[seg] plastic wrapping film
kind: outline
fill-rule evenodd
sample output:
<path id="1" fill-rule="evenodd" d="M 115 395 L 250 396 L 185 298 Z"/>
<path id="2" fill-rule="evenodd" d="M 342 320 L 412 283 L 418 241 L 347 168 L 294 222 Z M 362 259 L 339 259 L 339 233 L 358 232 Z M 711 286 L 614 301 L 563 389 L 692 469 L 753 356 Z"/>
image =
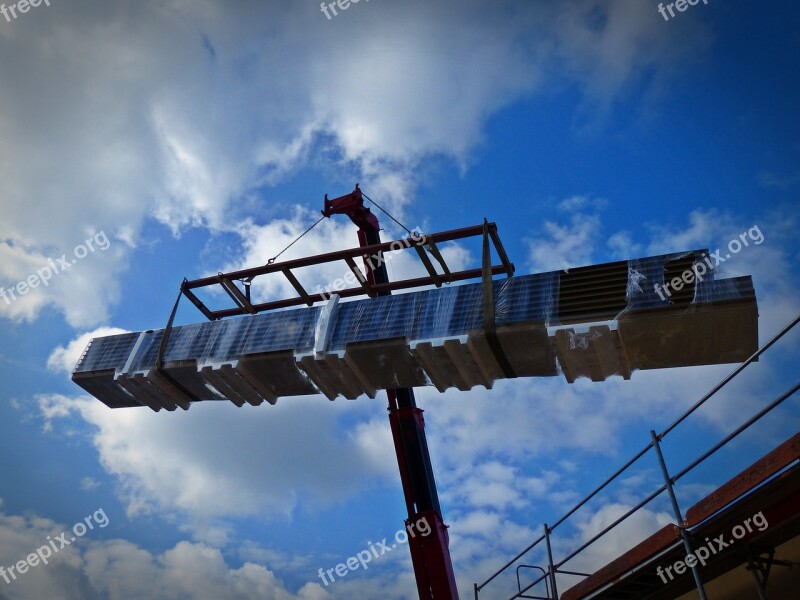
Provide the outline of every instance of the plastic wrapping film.
<path id="1" fill-rule="evenodd" d="M 718 274 L 707 251 L 703 251 L 695 260 L 693 270 L 698 281 L 695 290 L 694 303 L 706 303 L 727 301 L 739 299 L 746 297 L 752 293 L 752 282 L 746 277 L 718 278 Z"/>
<path id="2" fill-rule="evenodd" d="M 656 257 L 652 259 L 636 259 L 628 261 L 628 283 L 626 289 L 626 307 L 613 320 L 618 320 L 622 315 L 631 310 L 664 306 L 669 304 L 669 299 L 660 297 L 658 290 L 663 288 L 664 284 L 665 263 L 669 257 Z"/>
<path id="3" fill-rule="evenodd" d="M 643 275 L 626 308 L 617 316 L 618 332 L 628 363 L 639 369 L 659 368 L 665 361 L 677 366 L 683 366 L 742 361 L 757 348 L 757 308 L 751 277 L 716 279 L 716 273 L 709 258 L 708 250 L 702 249 L 690 252 L 673 254 L 630 262 L 632 269 Z"/>
<path id="4" fill-rule="evenodd" d="M 442 287 L 419 292 L 377 297 L 366 301 L 354 301 L 341 304 L 337 311 L 336 321 L 331 336 L 330 349 L 344 349 L 346 344 L 376 340 L 404 337 L 411 340 L 443 337 L 462 334 L 480 325 L 482 317 L 481 308 L 481 287 L 475 284 Z"/>
<path id="5" fill-rule="evenodd" d="M 132 405 L 130 390 L 148 380 L 161 390 L 175 382 L 174 401 L 228 398 L 238 404 L 271 401 L 280 396 L 323 392 L 330 398 L 342 395 L 352 398 L 388 387 L 407 387 L 432 384 L 441 390 L 453 387 L 464 390 L 480 384 L 490 388 L 496 378 L 564 375 L 569 382 L 584 376 L 599 381 L 616 374 L 628 378 L 633 370 L 737 360 L 754 345 L 757 329 L 754 294 L 749 276 L 717 281 L 711 269 L 692 285 L 666 293 L 668 283 L 705 260 L 701 250 L 493 281 L 495 327 L 486 334 L 481 283 L 453 285 L 409 293 L 343 302 L 334 297 L 327 305 L 270 312 L 172 328 L 163 359 L 168 382 L 155 369 L 164 330 L 125 334 L 92 340 L 75 369 L 73 379 L 90 392 L 116 394 L 113 405 Z M 118 377 L 125 390 L 116 390 Z"/>
<path id="6" fill-rule="evenodd" d="M 629 281 L 627 293 L 627 306 L 614 320 L 633 310 L 665 307 L 669 306 L 674 308 L 683 305 L 688 308 L 693 304 L 703 304 L 741 299 L 748 293 L 748 285 L 742 285 L 742 278 L 718 279 L 707 249 L 700 249 L 689 252 L 678 253 L 628 261 L 629 269 Z"/>
<path id="7" fill-rule="evenodd" d="M 696 282 L 693 302 L 697 303 L 712 302 L 715 298 L 715 292 L 719 289 L 722 293 L 731 291 L 729 286 L 724 279 L 717 280 L 715 269 L 707 263 L 708 251 L 704 251 L 695 257 L 693 266 Z"/>
<path id="8" fill-rule="evenodd" d="M 429 339 L 466 335 L 483 326 L 482 283 L 445 286 L 419 292 L 380 297 L 364 301 L 345 302 L 339 305 L 330 344 L 330 349 L 344 349 L 346 344 L 373 340 L 406 337 L 412 340 Z M 558 290 L 558 272 L 507 278 L 493 281 L 495 302 L 496 324 L 505 324 L 524 321 L 541 321 L 548 323 L 555 318 Z"/>
<path id="9" fill-rule="evenodd" d="M 314 334 L 320 311 L 319 307 L 282 311 L 176 327 L 171 332 L 164 354 L 164 363 L 193 360 L 200 364 L 208 364 L 235 361 L 242 355 L 283 350 L 305 351 L 314 348 Z M 140 346 L 129 371 L 145 371 L 155 366 L 164 330 L 149 332 L 147 340 Z"/>
<path id="10" fill-rule="evenodd" d="M 471 336 L 469 342 L 493 379 L 504 378 L 554 376 L 558 374 L 555 354 L 548 338 L 547 326 L 558 319 L 559 273 L 543 273 L 529 276 L 501 279 L 494 282 L 494 324 L 481 322 L 481 331 Z"/>
<path id="11" fill-rule="evenodd" d="M 494 281 L 495 305 L 496 321 L 497 325 L 523 321 L 540 321 L 547 325 L 558 324 L 558 302 L 560 271 L 533 275 L 508 278 Z"/>
<path id="12" fill-rule="evenodd" d="M 74 368 L 73 373 L 100 371 L 112 369 L 117 369 L 126 362 L 140 335 L 139 333 L 135 332 L 92 339 Z"/>
<path id="13" fill-rule="evenodd" d="M 666 364 L 709 364 L 714 362 L 719 343 L 702 339 L 694 340 L 689 324 L 710 335 L 719 328 L 717 323 L 708 323 L 706 316 L 712 303 L 734 302 L 732 313 L 728 315 L 730 331 L 740 333 L 726 345 L 735 348 L 752 348 L 755 343 L 755 327 L 742 327 L 729 319 L 752 317 L 749 322 L 755 323 L 755 314 L 743 313 L 741 305 L 735 302 L 754 297 L 750 279 L 716 280 L 714 271 L 709 265 L 707 249 L 691 251 L 596 266 L 598 270 L 605 269 L 604 285 L 622 274 L 625 266 L 627 280 L 624 290 L 624 307 L 615 315 L 601 315 L 601 319 L 595 322 L 569 318 L 558 311 L 559 324 L 550 326 L 548 330 L 558 358 L 559 369 L 570 382 L 582 376 L 598 381 L 616 374 L 628 379 L 634 369 L 657 368 Z M 609 307 L 614 305 L 613 283 L 596 291 L 599 295 L 608 294 Z M 742 352 L 732 351 L 730 361 L 743 357 Z M 693 339 L 692 348 L 688 350 L 687 339 Z"/>
<path id="14" fill-rule="evenodd" d="M 415 340 L 465 335 L 483 325 L 481 284 L 465 284 L 403 294 L 340 303 L 329 317 L 333 320 L 327 350 L 342 350 L 350 343 L 399 337 Z M 173 327 L 164 354 L 164 363 L 191 360 L 206 363 L 230 361 L 247 354 L 291 349 L 298 353 L 313 351 L 315 347 L 318 321 L 323 308 L 317 306 Z M 558 272 L 494 280 L 497 324 L 527 321 L 556 322 Z M 112 369 L 120 371 L 127 362 L 131 372 L 151 369 L 156 363 L 164 330 L 146 331 L 131 361 L 130 355 L 140 336 L 139 332 L 94 339 L 76 367 L 76 373 Z"/>
<path id="15" fill-rule="evenodd" d="M 702 295 L 695 297 L 694 303 L 699 304 L 709 304 L 715 302 L 719 302 L 743 299 L 754 295 L 752 280 L 748 277 L 735 277 L 723 279 L 714 280 L 702 291 Z"/>
<path id="16" fill-rule="evenodd" d="M 630 376 L 621 363 L 611 320 L 621 310 L 628 306 L 630 298 L 637 294 L 641 276 L 626 263 L 621 261 L 593 267 L 579 267 L 556 272 L 557 278 L 553 285 L 553 301 L 547 323 L 548 340 L 554 351 L 557 372 L 571 382 L 581 377 L 588 377 L 597 381 L 605 379 L 612 374 Z"/>

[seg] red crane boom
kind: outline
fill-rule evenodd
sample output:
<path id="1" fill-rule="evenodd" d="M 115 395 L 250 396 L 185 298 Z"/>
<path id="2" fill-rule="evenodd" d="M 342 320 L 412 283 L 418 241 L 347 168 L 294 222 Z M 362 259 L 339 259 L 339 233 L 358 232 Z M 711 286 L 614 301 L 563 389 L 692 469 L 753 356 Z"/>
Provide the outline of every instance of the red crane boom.
<path id="1" fill-rule="evenodd" d="M 413 388 L 387 389 L 389 418 L 408 515 L 405 522 L 408 533 L 408 540 L 420 600 L 459 600 L 449 549 L 449 537 L 443 520 L 425 433 L 423 411 L 416 406 Z M 359 229 L 358 234 L 360 247 L 365 247 L 380 244 L 379 221 L 364 204 L 363 195 L 358 185 L 352 193 L 330 200 L 325 196 L 323 215 L 329 217 L 334 214 L 346 214 Z M 371 284 L 388 284 L 389 280 L 383 257 L 379 255 L 364 259 L 368 279 Z M 429 526 L 422 528 L 429 534 L 423 535 L 416 523 L 425 522 Z"/>

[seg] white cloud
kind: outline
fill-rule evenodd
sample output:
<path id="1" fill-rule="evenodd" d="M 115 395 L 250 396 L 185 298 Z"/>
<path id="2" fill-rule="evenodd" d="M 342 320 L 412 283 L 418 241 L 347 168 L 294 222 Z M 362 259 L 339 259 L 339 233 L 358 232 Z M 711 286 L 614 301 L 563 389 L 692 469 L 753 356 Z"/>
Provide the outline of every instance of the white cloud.
<path id="1" fill-rule="evenodd" d="M 653 18 L 653 8 L 650 4 L 620 0 L 600 2 L 595 0 L 581 0 L 560 3 L 559 32 L 556 51 L 566 68 L 572 72 L 585 92 L 575 122 L 579 131 L 598 130 L 613 107 L 618 97 L 633 86 L 642 83 L 643 74 L 649 73 L 652 78 L 643 96 L 647 102 L 664 86 L 676 65 L 685 64 L 695 58 L 708 43 L 708 36 L 699 22 L 689 22 L 681 33 L 683 43 L 676 45 L 658 18 Z M 648 108 L 646 101 L 642 106 L 643 111 Z"/>
<path id="2" fill-rule="evenodd" d="M 80 489 L 83 491 L 93 491 L 99 488 L 102 484 L 97 480 L 93 478 L 89 477 L 83 477 L 80 482 Z"/>
<path id="3" fill-rule="evenodd" d="M 636 512 L 599 539 L 585 551 L 569 563 L 568 569 L 588 572 L 592 572 L 613 560 L 666 525 L 675 521 L 670 514 L 663 512 L 655 512 L 644 507 Z M 558 545 L 575 549 L 605 529 L 629 510 L 631 506 L 612 502 L 601 507 L 589 515 L 583 516 L 577 524 L 579 535 L 571 540 L 564 540 Z"/>
<path id="4" fill-rule="evenodd" d="M 215 521 L 220 518 L 261 514 L 267 517 L 292 514 L 299 494 L 307 493 L 316 503 L 325 504 L 350 496 L 388 475 L 386 468 L 375 463 L 371 445 L 358 436 L 351 440 L 341 440 L 336 434 L 340 412 L 347 409 L 347 403 L 331 403 L 315 398 L 293 398 L 280 401 L 278 406 L 259 410 L 237 409 L 225 403 L 206 403 L 195 406 L 188 412 L 162 414 L 143 409 L 111 410 L 98 401 L 50 395 L 36 397 L 48 429 L 59 427 L 62 419 L 77 415 L 97 429 L 92 440 L 104 469 L 118 480 L 130 515 L 161 510 L 190 516 L 188 525 L 197 535 L 214 525 L 214 542 L 223 543 L 226 528 Z M 315 418 L 308 419 L 309 410 L 314 410 Z"/>
<path id="5" fill-rule="evenodd" d="M 44 307 L 53 306 L 62 311 L 70 324 L 77 327 L 93 324 L 106 318 L 108 305 L 116 301 L 118 294 L 117 282 L 113 281 L 106 287 L 94 286 L 93 281 L 109 275 L 115 270 L 124 267 L 124 251 L 112 242 L 104 232 L 86 232 L 84 237 L 76 237 L 70 246 L 61 246 L 54 244 L 29 244 L 13 238 L 6 240 L 0 239 L 0 303 L 0 315 L 16 321 L 33 321 Z M 104 245 L 98 248 L 94 244 L 97 239 L 102 240 Z"/>
<path id="6" fill-rule="evenodd" d="M 45 397 L 39 397 L 37 400 L 40 413 L 44 421 L 44 431 L 53 431 L 53 420 L 60 419 L 68 417 L 72 413 L 73 407 L 71 399 L 62 395 L 53 394 Z"/>
<path id="7" fill-rule="evenodd" d="M 607 243 L 609 248 L 612 252 L 613 258 L 625 260 L 641 256 L 642 254 L 642 245 L 634 241 L 630 233 L 626 231 L 621 231 L 610 236 Z"/>
<path id="8" fill-rule="evenodd" d="M 398 215 L 413 198 L 419 167 L 430 156 L 445 156 L 467 169 L 481 143 L 484 121 L 499 109 L 538 91 L 553 63 L 566 66 L 588 95 L 601 97 L 605 106 L 641 72 L 656 72 L 674 59 L 674 47 L 663 53 L 666 28 L 654 29 L 656 19 L 626 2 L 614 2 L 606 10 L 587 0 L 545 5 L 510 1 L 490 7 L 477 0 L 464 0 L 456 4 L 415 1 L 365 4 L 329 23 L 314 5 L 279 2 L 239 2 L 234 10 L 221 1 L 125 2 L 111 8 L 86 1 L 53 7 L 24 22 L 25 37 L 6 27 L 0 37 L 0 103 L 1 155 L 20 159 L 0 162 L 0 195 L 4 216 L 0 229 L 0 247 L 4 255 L 0 285 L 13 285 L 48 257 L 75 246 L 84 232 L 101 229 L 122 242 L 100 260 L 95 256 L 48 289 L 41 289 L 10 307 L 0 304 L 0 316 L 32 320 L 48 305 L 62 312 L 73 326 L 91 326 L 103 321 L 118 297 L 117 282 L 145 220 L 152 218 L 179 232 L 190 226 L 252 234 L 242 223 L 263 200 L 263 189 L 288 180 L 305 167 L 327 169 L 350 181 L 359 178 Z"/>
<path id="9" fill-rule="evenodd" d="M 62 598 L 66 600 L 87 600 L 103 598 L 110 600 L 129 600 L 157 598 L 168 600 L 203 600 L 215 598 L 238 599 L 258 597 L 279 600 L 323 600 L 330 597 L 317 583 L 304 584 L 296 594 L 289 592 L 273 572 L 258 564 L 249 561 L 237 568 L 229 566 L 218 549 L 202 544 L 183 541 L 160 554 L 150 552 L 130 542 L 120 539 L 100 540 L 91 538 L 93 532 L 89 530 L 83 538 L 53 553 L 46 564 L 39 563 L 14 579 L 5 571 L 10 583 L 3 581 L 3 599 L 22 600 L 32 598 Z M 47 545 L 48 535 L 54 539 L 69 528 L 49 519 L 36 516 L 17 516 L 0 512 L 0 565 L 15 565 L 37 549 Z"/>
<path id="10" fill-rule="evenodd" d="M 520 468 L 494 460 L 470 465 L 470 469 L 455 469 L 453 476 L 458 477 L 456 482 L 448 482 L 448 490 L 444 495 L 449 502 L 457 501 L 460 505 L 502 511 L 512 508 L 524 508 L 534 499 L 545 498 L 548 491 L 557 489 L 559 477 L 554 473 L 550 472 L 538 477 L 527 476 Z"/>
<path id="11" fill-rule="evenodd" d="M 350 438 L 371 462 L 375 471 L 384 473 L 386 477 L 392 478 L 396 477 L 397 467 L 397 460 L 388 420 L 384 417 L 375 419 L 368 422 L 357 424 Z"/>
<path id="12" fill-rule="evenodd" d="M 157 557 L 125 541 L 113 541 L 85 552 L 86 570 L 97 589 L 111 598 L 142 599 L 155 597 L 168 599 L 244 598 L 261 597 L 279 600 L 322 600 L 328 597 L 319 584 L 311 583 L 300 589 L 297 595 L 290 593 L 271 571 L 258 564 L 247 563 L 236 569 L 229 567 L 219 550 L 200 544 L 181 542 Z"/>
<path id="13" fill-rule="evenodd" d="M 605 199 L 592 197 L 588 195 L 576 195 L 563 199 L 555 204 L 558 212 L 569 216 L 568 222 L 549 220 L 545 221 L 541 231 L 537 231 L 535 236 L 526 239 L 529 250 L 528 265 L 533 272 L 551 271 L 583 266 L 591 264 L 595 247 L 600 240 L 602 225 L 599 213 L 609 204 Z"/>

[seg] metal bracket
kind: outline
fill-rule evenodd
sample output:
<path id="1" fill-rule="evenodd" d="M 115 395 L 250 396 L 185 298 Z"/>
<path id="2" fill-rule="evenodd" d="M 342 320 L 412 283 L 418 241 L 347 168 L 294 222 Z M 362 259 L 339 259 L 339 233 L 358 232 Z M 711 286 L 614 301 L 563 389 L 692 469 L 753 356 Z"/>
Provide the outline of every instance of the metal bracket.
<path id="1" fill-rule="evenodd" d="M 748 566 L 745 568 L 751 573 L 759 595 L 760 600 L 766 600 L 766 590 L 772 566 L 781 566 L 791 568 L 797 564 L 791 561 L 780 560 L 774 559 L 775 552 L 775 548 L 763 549 L 758 548 L 748 543 L 746 553 Z"/>

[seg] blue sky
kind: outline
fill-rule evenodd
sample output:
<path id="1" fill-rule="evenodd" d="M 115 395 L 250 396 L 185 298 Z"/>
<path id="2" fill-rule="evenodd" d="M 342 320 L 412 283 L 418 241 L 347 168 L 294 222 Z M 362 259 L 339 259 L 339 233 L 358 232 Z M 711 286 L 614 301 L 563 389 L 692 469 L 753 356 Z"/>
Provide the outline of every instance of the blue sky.
<path id="1" fill-rule="evenodd" d="M 70 383 L 69 372 L 92 335 L 164 327 L 182 279 L 265 262 L 316 220 L 324 196 L 348 193 L 355 182 L 407 225 L 434 232 L 494 220 L 519 274 L 704 247 L 716 249 L 756 225 L 765 237 L 721 265 L 721 276 L 753 275 L 758 300 L 763 343 L 798 313 L 800 154 L 797 4 L 708 1 L 664 22 L 654 1 L 360 2 L 328 20 L 315 2 L 53 1 L 0 24 L 0 287 L 8 289 L 102 233 L 110 242 L 13 302 L 0 301 L 0 385 L 0 565 L 11 566 L 54 535 L 102 507 L 110 521 L 10 585 L 0 579 L 0 598 L 386 598 L 415 598 L 408 550 L 403 547 L 326 587 L 316 575 L 401 528 L 404 508 L 383 398 L 330 402 L 323 397 L 291 398 L 257 408 L 207 402 L 179 415 L 107 408 Z M 418 389 L 462 597 L 605 477 L 733 368 L 719 366 L 635 373 L 630 381 L 515 380 L 466 392 Z M 664 452 L 679 465 L 705 449 L 794 382 L 799 343 L 795 333 L 692 421 Z M 799 428 L 799 403 L 792 399 L 680 490 L 687 506 Z M 587 510 L 554 546 L 561 556 L 659 484 L 656 465 L 647 465 Z M 658 503 L 581 560 L 587 569 L 613 558 L 669 519 L 668 505 Z M 345 217 L 324 222 L 282 257 L 292 258 L 357 244 L 356 231 Z M 450 245 L 445 251 L 452 266 L 479 265 L 478 247 Z M 393 278 L 416 272 L 412 260 L 400 256 L 389 265 Z M 284 285 L 268 281 L 255 290 L 263 298 L 293 293 Z M 311 288 L 342 275 L 325 269 L 311 274 Z M 179 322 L 200 321 L 201 315 L 184 305 Z M 384 218 L 385 238 L 401 233 Z"/>

